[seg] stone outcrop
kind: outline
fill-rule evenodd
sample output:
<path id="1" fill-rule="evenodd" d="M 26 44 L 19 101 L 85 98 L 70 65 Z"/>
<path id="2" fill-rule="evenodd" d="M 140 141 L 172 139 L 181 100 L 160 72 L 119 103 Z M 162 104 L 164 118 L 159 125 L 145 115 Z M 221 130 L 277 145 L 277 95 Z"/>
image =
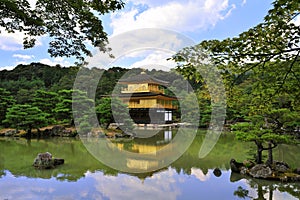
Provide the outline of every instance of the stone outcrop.
<path id="1" fill-rule="evenodd" d="M 56 125 L 54 126 L 50 126 L 42 128 L 38 129 L 40 130 L 33 129 L 32 132 L 32 137 L 74 137 L 78 134 L 77 133 L 74 127 L 72 128 L 67 128 L 61 125 Z M 26 136 L 26 131 L 22 130 L 10 129 L 1 129 L 0 132 L 0 136 L 15 137 L 22 137 Z"/>
<path id="2" fill-rule="evenodd" d="M 290 169 L 289 165 L 287 163 L 283 162 L 276 161 L 274 162 L 272 167 L 273 167 L 275 171 L 283 173 L 289 171 Z"/>
<path id="3" fill-rule="evenodd" d="M 300 175 L 300 168 L 296 168 L 296 170 L 295 168 L 293 172 Z"/>
<path id="4" fill-rule="evenodd" d="M 46 136 L 46 137 L 48 136 L 53 137 L 57 136 L 62 137 L 74 137 L 76 134 L 77 133 L 71 130 L 72 129 L 68 129 L 65 127 L 60 125 L 56 125 L 51 128 L 42 130 L 40 134 L 42 135 L 40 136 Z"/>
<path id="5" fill-rule="evenodd" d="M 298 168 L 294 170 L 290 169 L 289 165 L 287 163 L 283 162 L 276 161 L 271 164 L 272 165 L 262 164 L 256 164 L 250 161 L 245 161 L 242 163 L 237 162 L 234 158 L 230 160 L 230 165 L 232 172 L 241 174 L 242 175 L 248 175 L 254 178 L 265 179 L 284 181 L 300 181 L 300 168 Z"/>
<path id="6" fill-rule="evenodd" d="M 18 133 L 16 129 L 3 129 L 1 130 L 0 131 L 0 136 L 12 137 L 16 135 Z"/>
<path id="7" fill-rule="evenodd" d="M 258 164 L 256 165 L 249 170 L 249 173 L 252 177 L 257 178 L 263 178 L 265 179 L 272 176 L 272 171 L 270 167 L 264 164 Z"/>
<path id="8" fill-rule="evenodd" d="M 230 166 L 232 171 L 235 172 L 240 173 L 240 172 L 242 168 L 243 166 L 244 168 L 244 164 L 242 163 L 237 162 L 235 159 L 231 159 L 230 162 Z"/>
<path id="9" fill-rule="evenodd" d="M 35 168 L 42 169 L 50 169 L 54 168 L 58 165 L 64 164 L 64 159 L 58 158 L 52 158 L 52 154 L 48 152 L 44 153 L 39 153 L 35 159 L 33 165 Z"/>

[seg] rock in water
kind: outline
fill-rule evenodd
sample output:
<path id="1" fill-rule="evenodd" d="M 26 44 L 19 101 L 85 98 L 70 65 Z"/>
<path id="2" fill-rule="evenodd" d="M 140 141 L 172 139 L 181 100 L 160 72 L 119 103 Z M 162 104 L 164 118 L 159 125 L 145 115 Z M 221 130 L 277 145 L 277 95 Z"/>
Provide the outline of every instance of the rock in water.
<path id="1" fill-rule="evenodd" d="M 243 163 L 240 163 L 235 160 L 236 159 L 231 159 L 230 162 L 230 166 L 232 171 L 235 172 L 240 173 L 242 167 L 244 167 Z"/>
<path id="2" fill-rule="evenodd" d="M 55 166 L 58 165 L 64 164 L 64 159 L 58 158 L 54 158 L 54 164 Z"/>
<path id="3" fill-rule="evenodd" d="M 272 176 L 272 171 L 270 167 L 264 164 L 259 164 L 255 165 L 255 166 L 251 168 L 249 173 L 252 177 L 257 178 L 267 178 Z"/>
<path id="4" fill-rule="evenodd" d="M 57 165 L 65 164 L 64 163 L 64 159 L 57 158 L 53 159 L 52 156 L 52 154 L 48 152 L 44 153 L 39 153 L 35 159 L 33 165 L 35 167 L 39 169 L 49 169 L 53 168 Z"/>
<path id="5" fill-rule="evenodd" d="M 290 168 L 288 164 L 284 162 L 275 161 L 273 164 L 274 170 L 279 172 L 283 172 L 282 173 L 289 171 L 287 170 L 290 170 Z"/>
<path id="6" fill-rule="evenodd" d="M 222 174 L 221 170 L 219 168 L 215 168 L 213 171 L 213 173 L 216 177 L 220 177 Z"/>
<path id="7" fill-rule="evenodd" d="M 52 159 L 52 155 L 48 152 L 44 153 L 39 153 L 35 159 L 33 165 L 35 167 L 41 169 L 49 169 L 54 168 L 54 163 Z"/>

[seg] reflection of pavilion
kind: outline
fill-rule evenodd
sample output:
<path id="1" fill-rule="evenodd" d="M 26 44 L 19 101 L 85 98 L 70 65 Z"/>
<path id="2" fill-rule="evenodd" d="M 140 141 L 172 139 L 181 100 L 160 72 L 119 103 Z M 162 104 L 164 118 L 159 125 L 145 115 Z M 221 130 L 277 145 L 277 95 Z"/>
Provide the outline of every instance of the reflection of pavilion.
<path id="1" fill-rule="evenodd" d="M 155 158 L 158 156 L 159 149 L 160 150 L 166 145 L 164 144 L 159 145 L 147 144 L 140 144 L 136 143 L 132 145 L 131 149 L 127 149 L 124 144 L 125 143 L 115 143 L 110 147 L 113 148 L 117 148 L 122 151 L 128 151 L 139 154 L 141 156 L 136 156 L 139 158 L 134 157 L 130 157 L 126 158 L 126 166 L 131 169 L 143 170 L 156 169 L 159 165 L 161 161 Z"/>
<path id="2" fill-rule="evenodd" d="M 168 84 L 168 82 L 157 79 L 148 75 L 144 71 L 141 74 L 124 79 L 120 79 L 118 83 L 125 85 L 121 92 L 120 97 L 124 103 L 128 105 L 130 115 L 134 122 L 138 124 L 157 124 L 172 123 L 172 111 L 178 109 L 174 102 L 178 99 L 172 96 L 167 95 L 164 93 L 164 89 Z"/>
<path id="3" fill-rule="evenodd" d="M 125 159 L 126 166 L 131 169 L 141 170 L 145 171 L 158 168 L 158 166 L 163 164 L 165 157 L 171 155 L 174 149 L 173 144 L 169 142 L 172 138 L 172 130 L 165 130 L 161 136 L 154 141 L 148 141 L 148 143 L 135 141 L 135 142 L 129 144 L 125 142 L 113 142 L 108 146 L 112 149 L 116 148 L 121 151 L 126 151 L 131 152 L 136 154 L 133 157 L 129 156 Z M 151 130 L 143 130 L 148 133 Z"/>

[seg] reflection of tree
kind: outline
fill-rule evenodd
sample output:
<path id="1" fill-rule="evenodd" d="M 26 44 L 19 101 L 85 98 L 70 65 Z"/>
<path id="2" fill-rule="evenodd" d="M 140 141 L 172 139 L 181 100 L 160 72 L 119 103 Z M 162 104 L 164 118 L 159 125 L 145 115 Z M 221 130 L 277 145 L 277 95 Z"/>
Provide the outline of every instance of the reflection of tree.
<path id="1" fill-rule="evenodd" d="M 0 170 L 0 178 L 3 176 L 7 175 L 6 174 L 4 170 Z"/>
<path id="2" fill-rule="evenodd" d="M 242 188 L 244 187 L 239 186 L 237 190 L 234 192 L 234 196 L 245 199 L 246 197 L 250 198 L 254 200 L 267 200 L 264 196 L 268 191 L 267 189 L 263 189 L 265 188 L 261 185 L 259 184 L 253 187 L 257 190 L 257 197 L 255 198 L 248 195 L 249 194 L 249 190 Z M 272 185 L 270 185 L 269 190 L 269 200 L 272 200 L 273 198 L 273 190 L 274 190 Z"/>
<path id="3" fill-rule="evenodd" d="M 247 195 L 249 194 L 249 190 L 244 189 L 243 187 L 239 186 L 237 190 L 234 192 L 234 196 L 238 196 L 237 197 L 245 199 L 246 197 L 250 197 Z"/>
<path id="4" fill-rule="evenodd" d="M 300 184 L 298 183 L 290 183 L 288 184 L 279 184 L 278 189 L 281 192 L 286 192 L 299 199 L 300 199 Z"/>
<path id="5" fill-rule="evenodd" d="M 290 183 L 274 182 L 265 180 L 261 180 L 249 178 L 250 179 L 247 179 L 248 184 L 252 189 L 256 190 L 257 195 L 255 196 L 257 197 L 253 197 L 249 195 L 249 190 L 246 189 L 240 186 L 238 187 L 236 191 L 234 191 L 234 196 L 244 199 L 247 197 L 256 200 L 267 200 L 264 196 L 268 193 L 268 200 L 274 199 L 275 197 L 273 192 L 277 190 L 281 192 L 281 193 L 286 192 L 292 196 L 296 198 L 300 199 L 300 184 L 298 183 Z M 234 182 L 244 178 L 243 176 L 235 173 L 232 173 L 230 178 L 231 182 Z"/>

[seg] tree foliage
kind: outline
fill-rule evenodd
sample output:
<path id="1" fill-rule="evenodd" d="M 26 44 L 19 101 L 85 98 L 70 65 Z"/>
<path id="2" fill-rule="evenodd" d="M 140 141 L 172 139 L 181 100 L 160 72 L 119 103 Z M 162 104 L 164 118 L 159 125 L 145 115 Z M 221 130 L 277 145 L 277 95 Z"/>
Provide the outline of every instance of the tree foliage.
<path id="1" fill-rule="evenodd" d="M 105 98 L 115 92 L 121 91 L 113 91 L 120 86 L 116 84 L 121 77 L 135 75 L 140 73 L 143 69 L 133 69 L 127 75 L 128 69 L 117 67 L 113 67 L 107 70 L 94 68 L 90 69 L 80 69 L 86 71 L 86 75 L 79 77 L 83 80 L 76 80 L 80 82 L 82 91 L 77 91 L 73 89 L 73 84 L 80 67 L 73 67 L 49 66 L 38 63 L 32 63 L 28 65 L 19 65 L 11 71 L 5 70 L 0 71 L 0 96 L 1 102 L 0 106 L 1 118 L 0 126 L 18 127 L 11 122 L 3 123 L 7 115 L 9 108 L 15 105 L 24 104 L 37 108 L 46 118 L 49 125 L 68 123 L 74 125 L 73 122 L 84 133 L 88 133 L 92 127 L 99 123 L 92 116 L 95 112 L 95 108 L 101 125 L 105 127 L 116 118 L 122 130 L 131 130 L 133 127 L 133 122 L 128 114 L 127 106 L 120 101 L 113 99 L 113 104 L 110 99 Z M 166 72 L 159 70 L 146 71 L 153 76 L 161 79 L 165 79 L 169 80 L 171 85 L 177 88 L 176 94 L 186 90 L 186 85 L 183 86 L 179 78 L 180 76 L 174 72 Z M 97 84 L 96 94 L 92 94 L 94 91 L 90 84 Z M 112 116 L 112 110 L 114 110 L 114 116 Z M 102 75 L 99 81 L 99 74 Z M 95 95 L 95 99 L 90 98 Z M 18 126 L 20 129 L 25 127 Z M 85 80 L 92 80 L 88 82 Z"/>
<path id="2" fill-rule="evenodd" d="M 19 105 L 21 104 L 16 104 L 9 108 L 6 114 L 6 118 L 3 122 L 8 124 L 12 127 L 14 127 L 18 129 L 21 129 L 26 130 L 29 137 L 31 136 L 31 130 L 35 128 L 39 128 L 44 126 L 47 125 L 47 114 L 43 113 L 39 108 L 27 104 Z"/>
<path id="3" fill-rule="evenodd" d="M 0 26 L 5 28 L 6 31 L 10 33 L 19 32 L 24 32 L 25 36 L 23 42 L 24 48 L 32 48 L 36 43 L 37 37 L 47 35 L 53 40 L 50 41 L 48 51 L 50 55 L 55 57 L 60 56 L 74 56 L 78 59 L 83 60 L 83 55 L 90 55 L 91 53 L 87 46 L 87 42 L 105 52 L 109 49 L 106 47 L 107 41 L 107 35 L 104 31 L 100 16 L 101 15 L 123 8 L 124 4 L 121 0 L 107 0 L 103 1 L 93 0 L 59 0 L 55 1 L 47 0 L 38 0 L 32 8 L 27 0 L 0 0 Z"/>
<path id="4" fill-rule="evenodd" d="M 32 105 L 36 107 L 37 107 L 49 117 L 48 120 L 53 123 L 55 122 L 55 117 L 54 119 L 55 114 L 54 110 L 56 106 L 59 102 L 59 98 L 57 93 L 53 92 L 50 92 L 42 90 L 37 90 L 34 94 L 34 96 L 32 100 Z"/>
<path id="5" fill-rule="evenodd" d="M 125 131 L 126 130 L 132 130 L 133 128 L 133 122 L 129 115 L 127 105 L 124 104 L 120 99 L 116 98 L 112 98 L 104 97 L 106 98 L 101 98 L 99 103 L 97 107 L 96 106 L 96 111 L 99 122 L 101 126 L 107 129 L 111 123 L 115 122 L 119 124 L 120 128 Z"/>
<path id="6" fill-rule="evenodd" d="M 221 41 L 217 40 L 206 40 L 195 46 L 186 48 L 181 51 L 172 58 L 179 62 L 186 62 L 186 64 L 179 66 L 178 70 L 187 75 L 194 69 L 196 61 L 205 64 L 208 60 L 222 69 L 224 75 L 230 75 L 230 79 L 231 84 L 239 80 L 240 77 L 251 71 L 256 70 L 255 72 L 261 76 L 267 76 L 269 72 L 277 73 L 271 75 L 276 81 L 276 91 L 283 90 L 289 79 L 294 79 L 294 86 L 300 86 L 299 73 L 299 59 L 300 49 L 299 45 L 300 37 L 300 26 L 295 24 L 295 18 L 299 16 L 300 8 L 300 4 L 298 1 L 278 0 L 274 0 L 272 9 L 270 9 L 263 22 L 233 38 L 228 38 Z M 197 72 L 194 77 L 201 77 Z"/>
<path id="7" fill-rule="evenodd" d="M 2 121 L 6 118 L 5 117 L 8 107 L 9 109 L 15 102 L 15 100 L 11 94 L 6 90 L 2 88 L 0 88 L 0 125 L 3 125 Z"/>
<path id="8" fill-rule="evenodd" d="M 299 129 L 300 103 L 299 99 L 300 95 L 300 65 L 299 61 L 300 49 L 299 45 L 300 37 L 300 28 L 299 24 L 295 24 L 295 19 L 300 16 L 300 2 L 296 1 L 280 0 L 274 0 L 272 9 L 270 9 L 263 22 L 244 32 L 235 37 L 222 40 L 213 40 L 203 41 L 197 45 L 185 48 L 172 57 L 178 64 L 177 70 L 187 78 L 193 78 L 201 82 L 205 81 L 201 72 L 201 68 L 209 63 L 217 67 L 220 71 L 223 77 L 227 95 L 228 114 L 227 119 L 232 122 L 239 121 L 245 121 L 232 127 L 238 139 L 255 142 L 257 146 L 257 162 L 262 162 L 261 153 L 264 150 L 269 150 L 269 161 L 272 161 L 272 149 L 282 142 L 294 142 L 288 138 L 298 133 Z"/>
<path id="9" fill-rule="evenodd" d="M 66 123 L 73 124 L 72 109 L 72 97 L 73 91 L 71 90 L 61 90 L 58 92 L 59 98 L 59 102 L 58 102 L 53 110 L 55 114 L 55 118 L 60 122 Z"/>

